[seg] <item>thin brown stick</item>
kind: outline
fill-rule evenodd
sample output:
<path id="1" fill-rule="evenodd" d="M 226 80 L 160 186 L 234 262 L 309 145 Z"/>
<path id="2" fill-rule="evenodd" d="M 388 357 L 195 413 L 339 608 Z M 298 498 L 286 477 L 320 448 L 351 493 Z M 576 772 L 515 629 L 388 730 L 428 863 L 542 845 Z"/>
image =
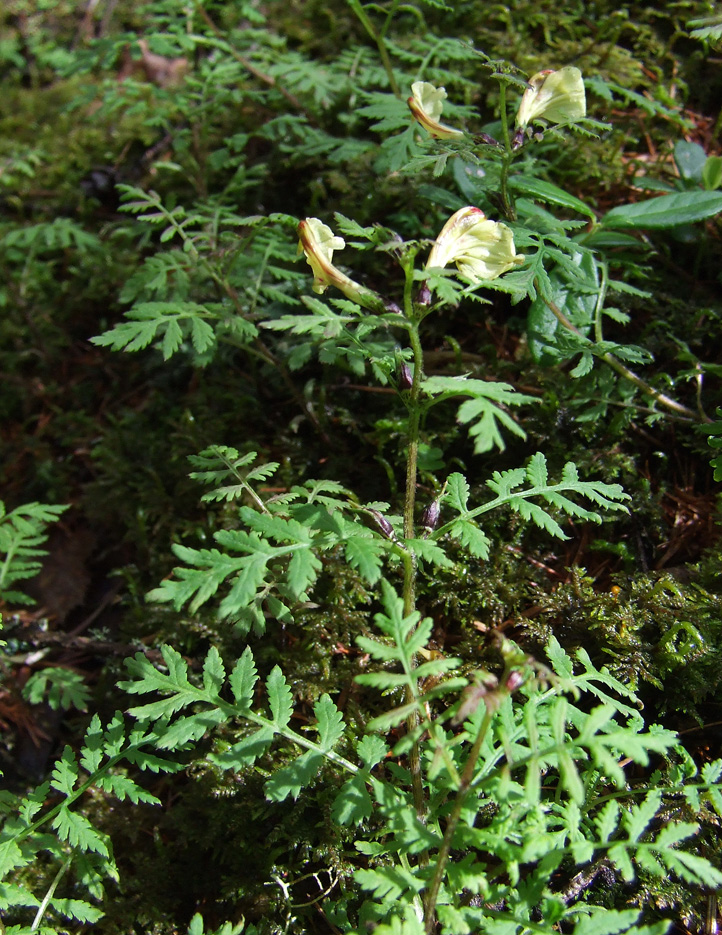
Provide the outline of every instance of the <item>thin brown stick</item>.
<path id="1" fill-rule="evenodd" d="M 276 81 L 276 79 L 257 68 L 247 59 L 238 52 L 228 42 L 228 51 L 245 69 L 260 81 L 275 89 L 292 105 L 294 109 L 310 118 L 310 116 L 300 101 L 295 96 Z M 214 35 L 220 39 L 227 41 L 225 36 L 213 21 L 208 13 L 200 3 L 196 1 L 195 6 L 196 10 Z"/>
<path id="2" fill-rule="evenodd" d="M 604 353 L 599 357 L 621 376 L 636 386 L 644 393 L 650 396 L 660 404 L 682 416 L 693 421 L 704 421 L 709 422 L 713 420 L 699 414 L 663 393 L 655 389 L 610 353 Z M 583 338 L 584 336 L 581 331 L 570 321 L 553 301 L 543 296 L 544 302 L 560 323 L 568 330 Z"/>

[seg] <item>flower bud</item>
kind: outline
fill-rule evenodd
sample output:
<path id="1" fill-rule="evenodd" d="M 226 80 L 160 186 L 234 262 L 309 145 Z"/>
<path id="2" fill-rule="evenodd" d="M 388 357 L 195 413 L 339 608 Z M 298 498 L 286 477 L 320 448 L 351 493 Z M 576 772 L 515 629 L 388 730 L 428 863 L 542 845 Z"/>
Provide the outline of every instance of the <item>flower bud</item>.
<path id="1" fill-rule="evenodd" d="M 422 514 L 422 523 L 426 530 L 434 530 L 437 526 L 440 514 L 440 505 L 438 500 L 433 500 L 427 505 Z"/>
<path id="2" fill-rule="evenodd" d="M 377 510 L 368 510 L 373 519 L 375 524 L 380 532 L 388 539 L 395 539 L 395 535 L 393 527 L 389 520 Z"/>
<path id="3" fill-rule="evenodd" d="M 426 282 L 423 282 L 418 291 L 416 298 L 416 304 L 422 306 L 430 306 L 432 299 L 432 294 Z"/>
<path id="4" fill-rule="evenodd" d="M 522 673 L 517 670 L 512 670 L 508 675 L 505 682 L 506 689 L 511 693 L 519 689 L 524 684 L 524 677 Z"/>
<path id="5" fill-rule="evenodd" d="M 493 146 L 498 147 L 502 145 L 502 144 L 489 134 L 485 133 L 478 133 L 480 134 L 475 134 L 474 139 L 475 142 Z"/>
<path id="6" fill-rule="evenodd" d="M 303 252 L 314 273 L 313 291 L 322 295 L 328 286 L 332 285 L 341 290 L 348 298 L 365 307 L 377 312 L 384 310 L 384 303 L 380 296 L 351 279 L 332 264 L 333 252 L 345 248 L 345 241 L 317 218 L 307 218 L 298 224 L 299 241 L 299 253 Z"/>
<path id="7" fill-rule="evenodd" d="M 402 361 L 398 369 L 398 388 L 401 390 L 411 390 L 413 383 L 413 378 L 411 370 L 408 364 Z"/>
<path id="8" fill-rule="evenodd" d="M 468 206 L 457 211 L 447 222 L 438 236 L 427 261 L 426 268 L 444 267 L 453 261 L 461 274 L 474 283 L 495 279 L 505 272 L 524 262 L 525 256 L 516 254 L 511 229 L 502 223 L 488 220 L 479 208 Z"/>
<path id="9" fill-rule="evenodd" d="M 436 88 L 428 82 L 414 82 L 411 87 L 413 97 L 409 97 L 407 103 L 416 121 L 428 131 L 432 137 L 439 139 L 459 139 L 465 137 L 463 131 L 455 129 L 440 122 L 444 101 L 447 97 L 447 93 L 444 87 Z"/>
<path id="10" fill-rule="evenodd" d="M 551 70 L 544 70 L 531 77 L 521 100 L 516 119 L 516 127 L 525 127 L 533 120 L 541 118 L 553 124 L 572 123 L 586 116 L 586 103 L 584 83 L 580 70 L 572 66 L 567 66 L 557 71 Z"/>
<path id="11" fill-rule="evenodd" d="M 498 691 L 498 681 L 495 676 L 483 670 L 475 673 L 472 683 L 467 686 L 462 693 L 460 704 L 452 720 L 453 724 L 458 725 L 468 718 L 472 716 L 483 701 L 489 711 L 495 711 L 502 700 Z"/>

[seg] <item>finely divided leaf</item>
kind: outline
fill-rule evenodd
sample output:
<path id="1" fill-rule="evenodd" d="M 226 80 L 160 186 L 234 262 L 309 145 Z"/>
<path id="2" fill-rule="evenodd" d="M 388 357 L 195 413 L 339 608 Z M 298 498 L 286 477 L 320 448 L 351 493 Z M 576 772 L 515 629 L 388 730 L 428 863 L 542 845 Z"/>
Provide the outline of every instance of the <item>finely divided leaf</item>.
<path id="1" fill-rule="evenodd" d="M 545 487 L 548 482 L 548 473 L 546 459 L 542 452 L 536 452 L 529 461 L 526 470 L 526 478 L 534 487 Z"/>
<path id="2" fill-rule="evenodd" d="M 591 907 L 591 915 L 584 915 L 577 922 L 573 931 L 573 935 L 617 935 L 617 933 L 630 932 L 634 933 L 636 929 L 634 924 L 641 914 L 637 909 L 616 910 Z"/>
<path id="3" fill-rule="evenodd" d="M 213 696 L 217 696 L 225 680 L 225 671 L 223 663 L 218 650 L 215 646 L 212 646 L 209 651 L 204 662 L 203 673 L 203 682 L 205 691 Z"/>
<path id="4" fill-rule="evenodd" d="M 92 824 L 84 816 L 74 812 L 67 808 L 63 808 L 52 822 L 52 826 L 57 832 L 60 839 L 67 842 L 72 847 L 77 847 L 81 850 L 94 852 L 109 858 L 109 852 L 106 844 Z"/>
<path id="5" fill-rule="evenodd" d="M 453 537 L 458 539 L 463 546 L 468 549 L 472 555 L 486 561 L 490 554 L 491 541 L 473 520 L 468 520 L 460 519 L 453 522 L 449 528 L 449 532 Z"/>
<path id="6" fill-rule="evenodd" d="M 138 785 L 126 775 L 116 773 L 112 774 L 106 774 L 96 780 L 96 786 L 112 794 L 120 801 L 129 800 L 134 804 L 141 802 L 148 804 L 161 804 L 158 798 Z"/>
<path id="7" fill-rule="evenodd" d="M 653 789 L 640 804 L 633 806 L 622 814 L 622 824 L 628 835 L 630 842 L 636 842 L 647 829 L 660 809 L 662 798 L 661 791 Z"/>
<path id="8" fill-rule="evenodd" d="M 171 726 L 159 732 L 159 738 L 157 742 L 157 748 L 163 750 L 173 750 L 182 748 L 190 741 L 198 740 L 219 724 L 227 721 L 227 715 L 220 709 L 206 711 L 180 718 L 173 722 Z"/>
<path id="9" fill-rule="evenodd" d="M 343 735 L 345 727 L 342 714 L 331 699 L 328 694 L 324 694 L 314 705 L 314 711 L 317 721 L 317 727 L 319 734 L 319 745 L 324 752 L 331 750 Z"/>
<path id="10" fill-rule="evenodd" d="M 356 775 L 347 781 L 340 789 L 334 800 L 332 808 L 332 816 L 335 821 L 342 825 L 358 824 L 371 816 L 373 809 L 372 800 L 366 788 L 366 780 L 360 775 Z"/>
<path id="11" fill-rule="evenodd" d="M 323 755 L 319 752 L 310 750 L 303 754 L 287 766 L 276 771 L 264 786 L 266 796 L 269 800 L 279 802 L 283 801 L 290 795 L 294 800 L 298 798 L 301 790 L 312 782 L 324 761 Z"/>
<path id="12" fill-rule="evenodd" d="M 470 489 L 468 482 L 462 473 L 453 473 L 448 478 L 446 484 L 446 493 L 444 498 L 444 502 L 449 504 L 460 513 L 465 513 L 467 510 L 467 506 Z"/>
<path id="13" fill-rule="evenodd" d="M 255 685 L 258 679 L 258 675 L 251 649 L 247 646 L 231 673 L 229 681 L 236 701 L 240 708 L 244 710 L 250 709 L 252 703 Z"/>
<path id="14" fill-rule="evenodd" d="M 279 666 L 275 666 L 269 675 L 266 684 L 270 708 L 274 724 L 280 729 L 286 728 L 291 718 L 293 706 L 292 693 Z"/>
<path id="15" fill-rule="evenodd" d="M 386 550 L 384 543 L 380 539 L 364 537 L 359 535 L 347 538 L 345 548 L 345 557 L 351 567 L 357 569 L 370 586 L 376 584 L 381 577 L 382 557 Z"/>
<path id="16" fill-rule="evenodd" d="M 52 773 L 51 786 L 66 796 L 71 795 L 76 781 L 78 777 L 78 768 L 74 753 L 70 747 L 66 745 L 63 752 L 61 759 L 57 761 Z"/>
<path id="17" fill-rule="evenodd" d="M 371 734 L 366 734 L 359 742 L 357 748 L 357 752 L 364 765 L 367 769 L 371 769 L 376 765 L 383 760 L 388 752 L 388 747 L 381 737 Z"/>
<path id="18" fill-rule="evenodd" d="M 271 744 L 275 735 L 275 729 L 269 725 L 264 725 L 258 730 L 221 753 L 207 755 L 210 761 L 223 769 L 231 769 L 240 771 L 253 765 L 258 757 L 262 756 Z"/>

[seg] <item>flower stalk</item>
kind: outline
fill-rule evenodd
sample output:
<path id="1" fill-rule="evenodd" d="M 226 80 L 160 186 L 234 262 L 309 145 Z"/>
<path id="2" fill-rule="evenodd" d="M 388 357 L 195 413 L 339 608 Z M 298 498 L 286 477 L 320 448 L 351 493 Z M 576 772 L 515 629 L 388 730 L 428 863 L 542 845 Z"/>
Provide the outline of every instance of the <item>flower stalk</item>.
<path id="1" fill-rule="evenodd" d="M 502 131 L 502 140 L 504 151 L 502 158 L 500 178 L 500 189 L 501 205 L 506 219 L 510 221 L 516 220 L 516 212 L 508 188 L 508 178 L 514 155 L 514 151 L 510 133 L 506 93 L 507 87 L 506 83 L 502 81 L 499 86 L 500 92 L 500 115 Z"/>

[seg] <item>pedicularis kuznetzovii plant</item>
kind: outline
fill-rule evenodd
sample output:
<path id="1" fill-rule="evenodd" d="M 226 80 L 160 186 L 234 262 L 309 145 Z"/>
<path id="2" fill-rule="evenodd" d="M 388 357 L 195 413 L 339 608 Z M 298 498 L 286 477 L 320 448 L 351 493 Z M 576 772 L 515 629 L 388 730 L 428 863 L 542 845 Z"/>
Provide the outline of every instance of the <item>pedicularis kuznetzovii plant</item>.
<path id="1" fill-rule="evenodd" d="M 637 785 L 626 775 L 625 764 L 649 765 L 650 757 L 674 753 L 675 734 L 643 723 L 632 692 L 579 651 L 580 675 L 555 639 L 548 646 L 551 669 L 499 638 L 500 672 L 460 670 L 460 661 L 430 652 L 432 621 L 416 609 L 417 582 L 452 564 L 447 543 L 478 561 L 488 557 L 492 544 L 480 521 L 489 511 L 506 506 L 562 539 L 561 516 L 599 523 L 601 511 L 624 511 L 627 497 L 618 485 L 581 480 L 572 462 L 551 480 L 543 453 L 535 453 L 523 468 L 494 472 L 486 484 L 490 496 L 475 504 L 465 475 L 450 473 L 421 512 L 417 504 L 421 428 L 431 408 L 460 399 L 459 420 L 471 424 L 477 452 L 503 447 L 502 428 L 523 434 L 507 408 L 529 400 L 506 384 L 461 376 L 427 376 L 424 372 L 424 323 L 488 287 L 527 296 L 548 279 L 542 260 L 551 258 L 569 274 L 583 268 L 584 254 L 563 230 L 516 226 L 509 172 L 516 152 L 529 143 L 533 120 L 559 125 L 584 118 L 585 90 L 578 70 L 537 74 L 524 91 L 513 135 L 501 93 L 502 143 L 484 137 L 479 144 L 497 150 L 499 202 L 510 223 L 489 220 L 477 206 L 460 206 L 432 242 L 405 241 L 381 226 L 363 227 L 337 214 L 336 227 L 360 249 L 373 249 L 393 258 L 402 272 L 397 302 L 356 281 L 334 264 L 334 255 L 346 246 L 344 239 L 316 217 L 299 224 L 300 248 L 312 269 L 315 294 L 339 289 L 344 298 L 305 299 L 309 315 L 283 315 L 265 326 L 316 342 L 326 360 L 361 359 L 382 382 L 393 384 L 406 411 L 406 474 L 401 512 L 382 502 L 361 503 L 337 481 L 310 480 L 273 495 L 265 485 L 279 465 L 255 463 L 257 454 L 215 445 L 194 458 L 195 478 L 214 486 L 205 499 L 238 503 L 231 528 L 217 532 L 215 549 L 175 548 L 184 565 L 149 596 L 194 612 L 221 591 L 219 617 L 260 634 L 269 620 L 290 623 L 324 572 L 324 556 L 341 554 L 369 586 L 377 586 L 382 609 L 374 617 L 381 638 L 358 637 L 358 645 L 380 669 L 358 675 L 357 682 L 381 690 L 392 700 L 391 709 L 371 720 L 363 737 L 355 736 L 328 694 L 315 703 L 315 736 L 292 729 L 293 694 L 278 666 L 267 677 L 268 712 L 255 705 L 258 673 L 249 647 L 228 675 L 216 648 L 205 659 L 202 685 L 195 685 L 177 651 L 165 648 L 166 674 L 138 655 L 125 690 L 166 696 L 130 710 L 141 723 L 175 717 L 158 742 L 163 750 L 191 743 L 215 726 L 236 720 L 241 738 L 218 747 L 211 760 L 219 769 L 248 770 L 276 741 L 303 751 L 271 775 L 264 787 L 269 800 L 279 802 L 301 795 L 323 769 L 337 789 L 332 811 L 338 825 L 356 825 L 355 888 L 325 897 L 324 914 L 339 930 L 390 933 L 553 932 L 561 926 L 580 935 L 625 931 L 663 932 L 666 922 L 637 927 L 637 910 L 605 911 L 582 898 L 599 873 L 631 881 L 637 864 L 652 874 L 718 886 L 722 877 L 705 859 L 677 847 L 697 829 L 683 814 L 699 811 L 702 798 L 718 811 L 722 803 L 716 785 L 722 763 L 707 766 L 699 780 L 687 757 Z M 464 135 L 440 121 L 444 90 L 417 82 L 408 106 L 426 132 L 455 146 Z M 520 240 L 535 249 L 531 258 L 516 252 Z"/>
<path id="2" fill-rule="evenodd" d="M 339 289 L 343 298 L 305 298 L 306 311 L 259 322 L 279 335 L 292 366 L 307 359 L 314 346 L 325 363 L 343 362 L 394 387 L 406 412 L 406 470 L 402 504 L 362 503 L 337 480 L 307 480 L 277 494 L 266 486 L 279 465 L 256 463 L 256 453 L 216 445 L 193 458 L 195 478 L 212 486 L 204 499 L 226 502 L 229 527 L 216 533 L 214 549 L 174 548 L 183 563 L 150 597 L 195 612 L 221 592 L 219 615 L 247 634 L 292 621 L 324 573 L 325 556 L 343 557 L 370 588 L 377 587 L 379 637 L 359 636 L 359 648 L 379 669 L 358 675 L 359 683 L 382 691 L 390 703 L 358 736 L 329 694 L 317 699 L 311 731 L 292 728 L 293 692 L 278 666 L 266 678 L 267 709 L 259 700 L 257 668 L 249 646 L 229 672 L 213 646 L 196 680 L 178 651 L 166 646 L 162 670 L 140 655 L 130 662 L 126 691 L 152 698 L 130 710 L 138 726 L 127 732 L 119 716 L 105 729 L 94 718 L 79 758 L 66 750 L 49 783 L 23 801 L 2 799 L 8 816 L 0 843 L 2 872 L 22 869 L 43 850 L 60 866 L 44 900 L 28 896 L 26 887 L 4 888 L 5 903 L 36 909 L 34 931 L 48 909 L 93 922 L 93 907 L 55 896 L 63 874 L 75 858 L 77 883 L 99 896 L 101 877 L 116 874 L 107 840 L 73 809 L 83 792 L 94 784 L 120 797 L 152 802 L 152 797 L 124 775 L 123 761 L 159 771 L 177 768 L 169 754 L 185 751 L 210 731 L 224 727 L 210 759 L 218 770 L 249 771 L 274 745 L 285 764 L 271 772 L 264 789 L 271 803 L 307 795 L 321 772 L 334 792 L 332 810 L 342 843 L 353 834 L 354 849 L 345 862 L 356 884 L 335 878 L 323 896 L 323 912 L 335 930 L 404 935 L 573 932 L 577 935 L 613 935 L 624 930 L 659 935 L 667 923 L 637 924 L 637 909 L 603 910 L 588 892 L 595 879 L 632 881 L 637 865 L 647 873 L 717 888 L 722 877 L 703 857 L 678 847 L 698 829 L 689 818 L 706 808 L 722 813 L 718 784 L 722 761 L 697 769 L 677 746 L 674 732 L 644 724 L 633 693 L 580 650 L 575 664 L 554 639 L 548 646 L 550 669 L 500 637 L 498 672 L 462 669 L 460 660 L 436 655 L 429 646 L 433 622 L 415 607 L 418 582 L 453 564 L 448 545 L 474 562 L 487 558 L 493 545 L 480 520 L 503 506 L 563 539 L 562 517 L 598 523 L 601 511 L 624 511 L 626 496 L 618 485 L 582 480 L 571 462 L 552 480 L 543 453 L 533 454 L 525 467 L 496 472 L 486 481 L 487 497 L 472 501 L 470 484 L 461 472 L 448 475 L 421 511 L 416 504 L 423 428 L 430 410 L 461 400 L 457 419 L 469 425 L 477 453 L 503 448 L 502 430 L 525 435 L 508 409 L 531 400 L 507 384 L 462 376 L 426 376 L 422 347 L 426 323 L 490 288 L 543 302 L 569 336 L 561 343 L 545 318 L 536 330 L 561 355 L 581 354 L 583 371 L 599 357 L 626 377 L 620 355 L 642 360 L 642 352 L 605 345 L 597 328 L 593 342 L 580 332 L 601 322 L 605 293 L 612 285 L 587 246 L 570 236 L 581 224 L 560 221 L 521 196 L 525 194 L 589 215 L 586 205 L 556 188 L 512 171 L 543 126 L 583 125 L 585 104 L 582 76 L 573 68 L 538 73 L 527 85 L 509 65 L 486 61 L 500 82 L 501 139 L 470 135 L 441 122 L 444 89 L 414 82 L 409 106 L 421 133 L 437 139 L 444 152 L 413 157 L 417 167 L 431 160 L 440 172 L 453 155 L 464 168 L 484 160 L 484 197 L 504 221 L 489 220 L 477 205 L 460 204 L 433 241 L 405 241 L 383 226 L 364 227 L 338 214 L 336 228 L 359 250 L 375 251 L 400 268 L 399 282 L 379 292 L 357 282 L 332 262 L 346 241 L 321 220 L 309 217 L 299 224 L 300 247 L 313 270 L 315 293 Z M 169 224 L 163 239 L 179 238 L 185 246 L 168 263 L 198 262 L 201 281 L 215 283 L 236 310 L 177 299 L 149 304 L 100 342 L 137 350 L 162 333 L 167 357 L 189 340 L 201 357 L 224 332 L 251 346 L 258 334 L 255 304 L 240 326 L 242 301 L 229 278 L 197 253 L 203 238 L 177 208 L 169 213 L 155 196 L 140 194 L 131 211 L 150 210 L 147 221 Z M 516 84 L 523 92 L 515 128 L 509 125 L 506 94 Z M 641 782 L 629 775 L 626 766 L 646 767 L 655 756 L 661 768 Z M 303 910 L 288 897 L 285 931 Z M 260 344 L 255 349 L 270 363 L 277 359 Z M 462 193 L 475 175 L 459 175 Z"/>

